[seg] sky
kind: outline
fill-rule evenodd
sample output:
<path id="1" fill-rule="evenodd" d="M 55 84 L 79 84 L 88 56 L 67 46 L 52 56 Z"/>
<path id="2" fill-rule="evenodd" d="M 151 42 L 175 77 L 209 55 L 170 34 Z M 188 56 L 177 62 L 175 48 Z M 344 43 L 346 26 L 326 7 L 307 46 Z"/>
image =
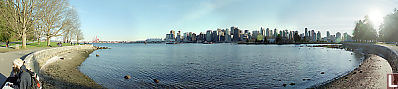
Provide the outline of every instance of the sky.
<path id="1" fill-rule="evenodd" d="M 97 37 L 101 40 L 106 41 L 131 41 L 144 40 L 148 38 L 164 38 L 170 30 L 199 33 L 208 30 L 215 30 L 218 28 L 229 28 L 233 26 L 237 27 L 242 30 L 260 30 L 261 27 L 266 28 L 282 30 L 291 30 L 303 33 L 305 27 L 311 30 L 320 31 L 324 37 L 327 31 L 334 35 L 336 32 L 352 34 L 356 21 L 364 18 L 364 16 L 369 15 L 375 24 L 381 24 L 383 16 L 393 12 L 393 8 L 398 8 L 398 0 L 71 0 L 70 3 L 77 11 L 80 18 L 82 30 L 86 41 L 90 41 Z"/>

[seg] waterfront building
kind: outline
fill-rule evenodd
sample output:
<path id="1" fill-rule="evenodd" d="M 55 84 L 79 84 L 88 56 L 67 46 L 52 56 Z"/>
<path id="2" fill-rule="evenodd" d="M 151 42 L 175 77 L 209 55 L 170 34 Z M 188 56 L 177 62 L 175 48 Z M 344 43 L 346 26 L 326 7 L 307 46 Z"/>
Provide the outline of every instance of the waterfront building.
<path id="1" fill-rule="evenodd" d="M 309 37 L 308 29 L 306 27 L 305 30 L 305 37 Z"/>
<path id="2" fill-rule="evenodd" d="M 274 30 L 274 38 L 276 38 L 278 34 L 278 32 L 276 28 Z"/>
<path id="3" fill-rule="evenodd" d="M 175 39 L 176 35 L 174 30 L 171 30 L 170 32 L 172 40 L 173 39 Z"/>
<path id="4" fill-rule="evenodd" d="M 266 38 L 270 38 L 270 31 L 268 27 L 266 30 L 266 35 L 265 36 Z M 271 30 L 271 32 L 272 32 L 272 31 Z"/>
<path id="5" fill-rule="evenodd" d="M 181 31 L 178 31 L 176 39 L 176 42 L 181 42 Z"/>
<path id="6" fill-rule="evenodd" d="M 240 39 L 240 34 L 241 34 L 239 29 L 236 27 L 231 27 L 231 32 L 233 30 L 234 31 L 233 34 L 233 42 L 238 42 Z"/>
<path id="7" fill-rule="evenodd" d="M 342 41 L 341 38 L 341 33 L 339 32 L 336 33 L 336 38 L 335 39 L 336 41 L 334 42 L 341 42 Z"/>
<path id="8" fill-rule="evenodd" d="M 319 30 L 317 33 L 317 41 L 321 41 L 321 32 Z"/>
<path id="9" fill-rule="evenodd" d="M 251 39 L 257 39 L 257 36 L 262 34 L 259 33 L 261 32 L 254 30 L 256 31 L 252 31 Z"/>
<path id="10" fill-rule="evenodd" d="M 260 30 L 260 34 L 264 36 L 265 36 L 266 33 L 264 28 L 261 27 Z"/>
<path id="11" fill-rule="evenodd" d="M 225 42 L 229 43 L 230 41 L 231 43 L 231 34 L 228 28 L 227 30 L 226 28 L 225 33 Z"/>
<path id="12" fill-rule="evenodd" d="M 207 30 L 206 33 L 206 40 L 207 42 L 211 42 L 212 40 L 212 31 L 211 30 Z"/>

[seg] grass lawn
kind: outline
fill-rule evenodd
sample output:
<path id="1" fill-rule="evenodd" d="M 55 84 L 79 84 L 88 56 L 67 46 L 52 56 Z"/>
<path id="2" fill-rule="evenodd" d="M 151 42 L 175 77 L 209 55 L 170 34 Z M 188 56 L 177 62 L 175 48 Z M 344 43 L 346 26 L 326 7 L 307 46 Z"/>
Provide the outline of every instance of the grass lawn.
<path id="1" fill-rule="evenodd" d="M 5 48 L 6 44 L 5 46 L 5 43 L 0 43 L 0 53 L 3 53 L 11 51 L 23 50 L 35 48 L 48 47 L 49 47 L 48 45 L 47 47 L 47 42 L 40 42 L 40 44 L 37 42 L 33 42 L 31 43 L 27 42 L 30 44 L 27 44 L 26 49 L 20 49 L 22 48 L 18 49 L 10 48 Z M 50 43 L 50 47 L 58 47 L 57 43 L 59 42 L 52 42 Z M 22 43 L 20 42 L 16 42 L 14 43 L 10 43 L 9 46 L 15 46 L 16 44 L 20 44 L 20 48 Z M 62 46 L 71 46 L 71 44 L 69 43 L 62 43 Z"/>

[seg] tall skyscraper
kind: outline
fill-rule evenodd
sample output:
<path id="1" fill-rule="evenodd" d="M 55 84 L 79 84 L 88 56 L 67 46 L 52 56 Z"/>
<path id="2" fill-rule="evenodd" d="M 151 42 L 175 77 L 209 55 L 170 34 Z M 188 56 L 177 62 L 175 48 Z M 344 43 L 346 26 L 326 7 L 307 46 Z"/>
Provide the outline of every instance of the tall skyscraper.
<path id="1" fill-rule="evenodd" d="M 309 37 L 308 29 L 306 27 L 305 30 L 305 37 Z"/>
<path id="2" fill-rule="evenodd" d="M 233 33 L 233 42 L 238 42 L 240 39 L 240 30 L 236 27 L 231 27 L 231 30 L 235 31 Z"/>
<path id="3" fill-rule="evenodd" d="M 321 32 L 319 30 L 317 33 L 317 41 L 321 41 Z"/>
<path id="4" fill-rule="evenodd" d="M 175 39 L 176 35 L 174 30 L 171 30 L 170 33 L 172 37 L 172 39 Z"/>
<path id="5" fill-rule="evenodd" d="M 276 38 L 278 34 L 278 32 L 276 28 L 274 30 L 274 38 Z"/>
<path id="6" fill-rule="evenodd" d="M 212 40 L 212 31 L 211 30 L 207 30 L 206 35 L 206 40 L 207 42 L 211 42 Z"/>
<path id="7" fill-rule="evenodd" d="M 260 34 L 264 36 L 265 36 L 266 33 L 264 28 L 261 27 L 260 30 Z"/>
<path id="8" fill-rule="evenodd" d="M 266 29 L 266 33 L 265 37 L 270 38 L 270 32 L 269 28 Z"/>

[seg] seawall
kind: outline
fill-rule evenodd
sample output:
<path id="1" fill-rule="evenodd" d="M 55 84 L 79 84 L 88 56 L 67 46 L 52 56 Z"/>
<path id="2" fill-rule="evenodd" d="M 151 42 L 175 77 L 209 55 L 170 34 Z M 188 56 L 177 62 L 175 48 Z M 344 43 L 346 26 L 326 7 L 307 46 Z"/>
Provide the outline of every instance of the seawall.
<path id="1" fill-rule="evenodd" d="M 87 49 L 94 49 L 96 48 L 92 45 L 78 45 L 74 46 L 68 46 L 52 48 L 38 51 L 28 55 L 24 60 L 25 62 L 26 67 L 32 71 L 36 73 L 40 73 L 40 70 L 43 65 L 45 65 L 49 59 L 55 56 L 65 54 L 63 53 L 71 52 L 76 50 Z"/>
<path id="2" fill-rule="evenodd" d="M 359 43 L 343 43 L 343 48 L 346 48 L 356 50 L 363 52 L 367 54 L 374 54 L 379 56 L 385 59 L 389 63 L 391 67 L 393 72 L 396 73 L 398 72 L 398 55 L 396 51 L 392 49 L 382 45 L 373 44 Z"/>

